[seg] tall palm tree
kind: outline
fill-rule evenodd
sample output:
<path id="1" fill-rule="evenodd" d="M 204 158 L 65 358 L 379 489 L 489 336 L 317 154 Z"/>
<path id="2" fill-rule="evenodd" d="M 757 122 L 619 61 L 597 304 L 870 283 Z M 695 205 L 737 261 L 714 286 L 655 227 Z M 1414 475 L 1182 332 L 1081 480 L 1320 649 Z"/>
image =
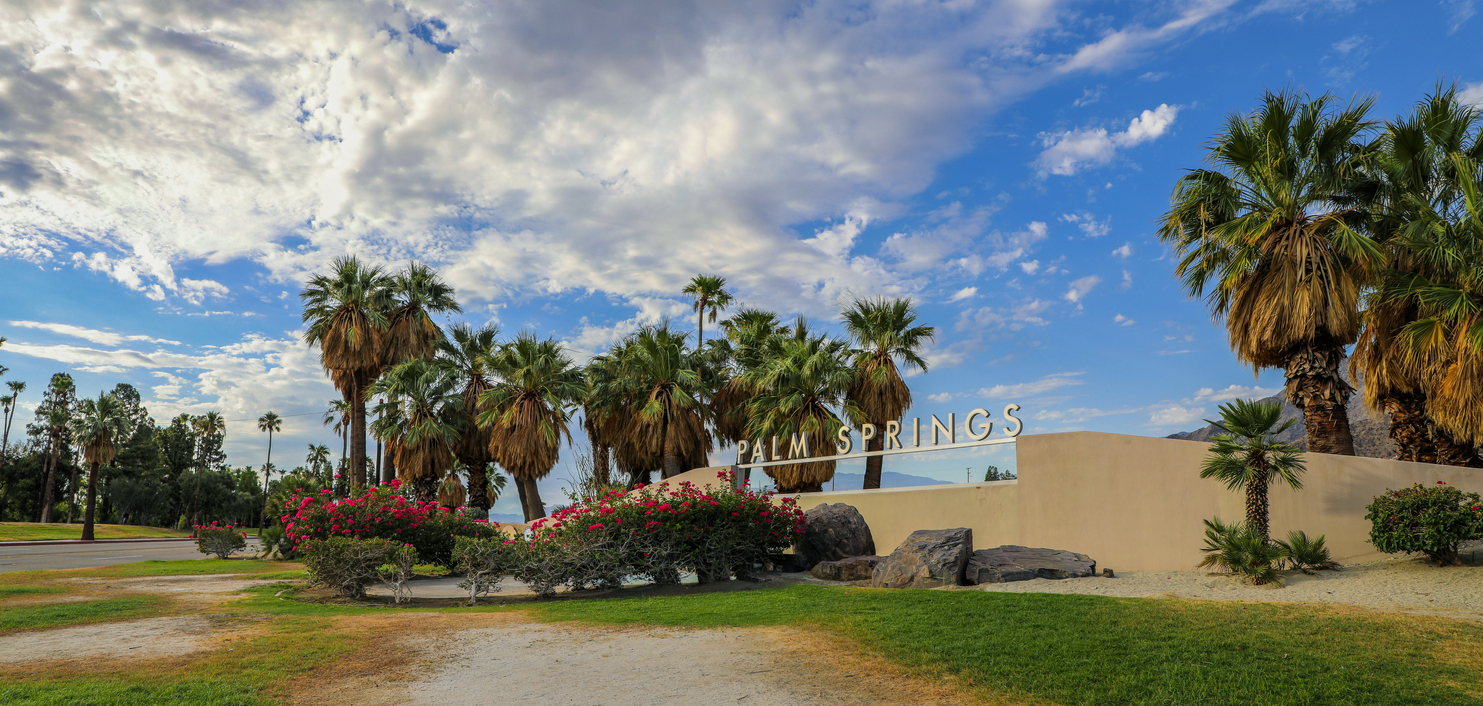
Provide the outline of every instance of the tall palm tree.
<path id="1" fill-rule="evenodd" d="M 380 267 L 364 265 L 352 256 L 338 258 L 331 264 L 329 273 L 313 275 L 300 297 L 304 304 L 302 319 L 308 325 L 304 336 L 307 343 L 320 349 L 322 363 L 350 407 L 349 468 L 352 483 L 364 487 L 366 479 L 366 390 L 379 374 L 382 364 L 382 338 L 389 325 L 387 313 L 393 306 L 393 281 Z"/>
<path id="2" fill-rule="evenodd" d="M 712 324 L 717 321 L 718 312 L 726 309 L 735 299 L 725 288 L 726 280 L 718 276 L 696 275 L 681 292 L 692 297 L 692 309 L 697 315 L 697 350 L 703 345 L 703 325 L 707 314 Z"/>
<path id="3" fill-rule="evenodd" d="M 52 494 L 55 481 L 57 460 L 62 451 L 62 446 L 71 417 L 70 409 L 66 406 L 55 405 L 46 410 L 44 420 L 46 425 L 45 430 L 48 440 L 48 449 L 47 470 L 43 486 L 39 522 L 48 524 L 51 519 Z"/>
<path id="4" fill-rule="evenodd" d="M 1368 296 L 1363 328 L 1351 360 L 1351 373 L 1364 379 L 1365 404 L 1388 415 L 1391 436 L 1402 460 L 1483 466 L 1475 445 L 1461 442 L 1429 419 L 1426 383 L 1435 362 L 1416 357 L 1401 338 L 1406 327 L 1423 316 L 1415 296 L 1400 296 L 1400 278 L 1408 274 L 1429 274 L 1425 259 L 1405 247 L 1409 232 L 1435 221 L 1428 214 L 1434 213 L 1453 221 L 1465 218 L 1464 199 L 1457 187 L 1452 155 L 1459 154 L 1477 160 L 1483 157 L 1483 140 L 1479 140 L 1480 110 L 1459 101 L 1455 87 L 1442 87 L 1419 103 L 1410 116 L 1388 122 L 1375 151 L 1374 170 L 1377 192 L 1372 209 L 1376 232 L 1386 250 L 1387 264 L 1380 286 Z"/>
<path id="5" fill-rule="evenodd" d="M 593 357 L 584 370 L 585 395 L 583 401 L 583 424 L 593 450 L 594 475 L 604 487 L 612 481 L 609 468 L 613 466 L 627 477 L 627 484 L 630 488 L 649 481 L 652 471 L 662 468 L 662 445 L 651 439 L 636 438 L 629 431 L 636 419 L 639 391 L 624 378 L 626 359 L 629 355 L 633 337 L 627 337 L 612 345 L 608 352 Z"/>
<path id="6" fill-rule="evenodd" d="M 331 452 L 328 446 L 322 445 L 309 444 L 306 459 L 306 464 L 311 474 L 326 480 L 329 476 L 330 460 Z"/>
<path id="7" fill-rule="evenodd" d="M 127 437 L 129 423 L 122 404 L 113 394 L 101 393 L 97 399 L 84 399 L 79 402 L 76 416 L 71 421 L 70 430 L 73 437 L 80 446 L 85 460 L 89 465 L 89 474 L 84 523 L 81 539 L 86 542 L 94 540 L 94 526 L 98 478 L 101 466 L 112 462 L 115 455 L 115 442 Z"/>
<path id="8" fill-rule="evenodd" d="M 264 482 L 263 486 L 264 502 L 262 518 L 258 531 L 258 536 L 261 537 L 263 526 L 267 524 L 268 512 L 268 491 L 270 479 L 272 439 L 274 433 L 281 431 L 282 419 L 276 412 L 270 410 L 258 418 L 257 425 L 259 431 L 268 433 L 268 444 L 267 455 L 264 467 Z"/>
<path id="9" fill-rule="evenodd" d="M 413 359 L 431 359 L 437 351 L 437 344 L 444 339 L 444 334 L 430 316 L 435 313 L 457 313 L 463 310 L 454 298 L 455 290 L 441 280 L 435 271 L 423 264 L 413 262 L 393 277 L 390 289 L 394 307 L 387 315 L 387 329 L 382 339 L 381 365 L 385 368 Z"/>
<path id="10" fill-rule="evenodd" d="M 419 500 L 428 501 L 437 497 L 440 485 L 449 479 L 454 461 L 452 449 L 466 420 L 460 390 L 460 380 L 432 361 L 414 358 L 392 368 L 371 388 L 374 393 L 385 395 L 388 401 L 375 432 L 384 439 L 402 481 L 414 490 Z"/>
<path id="11" fill-rule="evenodd" d="M 851 353 L 845 343 L 811 331 L 806 320 L 800 317 L 787 335 L 776 335 L 768 341 L 760 364 L 744 373 L 745 382 L 754 395 L 748 405 L 748 435 L 755 443 L 769 446 L 775 437 L 778 441 L 777 459 L 769 450 L 769 460 L 779 460 L 789 453 L 789 441 L 795 433 L 808 442 L 807 458 L 833 456 L 835 439 L 847 420 L 860 420 L 863 413 L 855 402 L 847 398 L 847 391 L 855 376 Z M 781 492 L 817 492 L 834 476 L 835 460 L 773 466 L 764 469 L 776 482 Z"/>
<path id="12" fill-rule="evenodd" d="M 667 322 L 657 326 L 647 326 L 632 335 L 621 363 L 619 380 L 627 390 L 636 407 L 627 435 L 629 443 L 641 443 L 645 440 L 656 440 L 661 458 L 662 477 L 667 479 L 690 469 L 683 461 L 707 454 L 712 444 L 703 419 L 708 412 L 700 400 L 704 390 L 697 355 L 685 346 L 685 336 L 671 330 Z"/>
<path id="13" fill-rule="evenodd" d="M 204 454 L 207 448 L 207 442 L 211 437 L 224 432 L 225 421 L 219 412 L 212 411 L 205 414 L 191 418 L 191 423 L 196 439 L 196 483 L 192 524 L 200 524 L 200 502 L 201 480 L 205 470 L 206 460 Z"/>
<path id="14" fill-rule="evenodd" d="M 780 323 L 777 315 L 773 312 L 750 308 L 741 310 L 720 324 L 725 332 L 730 349 L 726 379 L 711 400 L 711 414 L 717 434 L 724 441 L 734 444 L 747 438 L 748 406 L 753 392 L 747 387 L 745 373 L 761 364 L 764 358 L 768 341 L 777 335 L 789 335 L 792 329 Z"/>
<path id="15" fill-rule="evenodd" d="M 1216 169 L 1194 169 L 1178 180 L 1171 197 L 1171 209 L 1162 217 L 1159 235 L 1182 258 L 1175 269 L 1191 296 L 1205 295 L 1213 316 L 1224 317 L 1230 342 L 1238 358 L 1258 370 L 1276 366 L 1286 371 L 1286 398 L 1303 411 L 1310 451 L 1354 455 L 1353 443 L 1345 405 L 1353 389 L 1339 374 L 1345 346 L 1355 341 L 1359 330 L 1358 299 L 1370 269 L 1384 259 L 1375 242 L 1360 232 L 1367 217 L 1355 185 L 1362 181 L 1367 155 L 1362 139 L 1371 124 L 1366 115 L 1373 101 L 1367 99 L 1339 109 L 1329 95 L 1312 99 L 1292 93 L 1267 93 L 1255 113 L 1233 115 L 1213 141 L 1207 158 Z"/>
<path id="16" fill-rule="evenodd" d="M 582 373 L 555 339 L 540 340 L 532 333 L 521 333 L 515 340 L 490 357 L 487 368 L 497 377 L 494 386 L 480 395 L 479 425 L 490 429 L 490 451 L 494 458 L 523 488 L 522 499 L 527 522 L 545 516 L 545 509 L 538 492 L 537 481 L 550 473 L 558 458 L 562 436 L 571 441 L 569 428 L 570 408 L 582 399 L 584 392 Z"/>
<path id="17" fill-rule="evenodd" d="M 1263 403 L 1239 399 L 1219 407 L 1222 417 L 1220 422 L 1205 420 L 1223 432 L 1214 436 L 1210 454 L 1202 464 L 1200 478 L 1214 478 L 1224 483 L 1229 490 L 1245 492 L 1247 526 L 1259 533 L 1264 542 L 1270 539 L 1268 493 L 1271 485 L 1279 479 L 1295 489 L 1302 489 L 1300 476 L 1306 468 L 1298 448 L 1290 443 L 1279 441 L 1276 437 L 1296 423 L 1296 418 L 1281 422 L 1281 405 L 1276 402 Z"/>
<path id="18" fill-rule="evenodd" d="M 7 386 L 11 392 L 10 396 L 0 397 L 0 416 L 3 416 L 3 436 L 0 436 L 0 471 L 3 471 L 8 452 L 8 436 L 15 416 L 18 410 L 18 397 L 26 389 L 26 383 L 22 381 L 7 381 Z"/>
<path id="19" fill-rule="evenodd" d="M 341 467 L 348 467 L 348 454 L 352 407 L 345 399 L 331 400 L 322 419 L 322 425 L 331 427 L 336 436 L 342 440 L 342 452 L 340 462 Z M 327 473 L 324 479 L 327 487 L 333 487 L 333 473 Z"/>
<path id="20" fill-rule="evenodd" d="M 909 298 L 880 299 L 855 299 L 841 316 L 855 347 L 853 361 L 856 373 L 848 392 L 848 398 L 858 406 L 867 421 L 883 432 L 886 422 L 899 420 L 912 403 L 911 392 L 902 377 L 897 361 L 907 368 L 926 372 L 928 366 L 920 351 L 936 337 L 934 327 L 914 325 L 918 316 Z M 867 457 L 863 489 L 880 488 L 883 456 Z M 866 443 L 866 451 L 883 450 L 884 433 L 878 433 Z"/>
<path id="21" fill-rule="evenodd" d="M 488 468 L 492 461 L 490 431 L 476 423 L 479 396 L 494 386 L 487 365 L 499 349 L 498 328 L 490 325 L 475 330 L 466 324 L 460 323 L 451 328 L 448 337 L 438 341 L 436 363 L 457 381 L 462 402 L 460 432 L 452 448 L 453 456 L 468 469 L 468 505 L 487 512 L 493 504 Z"/>

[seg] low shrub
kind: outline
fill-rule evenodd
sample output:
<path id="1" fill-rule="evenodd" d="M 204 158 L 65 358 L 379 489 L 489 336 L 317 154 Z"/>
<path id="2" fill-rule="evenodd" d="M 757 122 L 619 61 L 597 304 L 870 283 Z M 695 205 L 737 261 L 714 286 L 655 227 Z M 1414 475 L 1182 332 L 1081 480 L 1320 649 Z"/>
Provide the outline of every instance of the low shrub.
<path id="1" fill-rule="evenodd" d="M 222 525 L 214 521 L 211 525 L 193 525 L 196 545 L 199 552 L 205 554 L 214 554 L 220 559 L 227 559 L 233 554 L 244 549 L 246 545 L 246 533 L 240 528 L 233 525 Z"/>
<path id="2" fill-rule="evenodd" d="M 261 558 L 269 558 L 276 555 L 279 559 L 290 560 L 297 558 L 298 554 L 294 549 L 294 544 L 290 539 L 283 527 L 275 525 L 265 528 L 260 539 L 261 543 Z"/>
<path id="3" fill-rule="evenodd" d="M 412 568 L 417 562 L 417 553 L 411 545 L 383 539 L 358 539 L 342 537 L 333 537 L 325 540 L 307 539 L 299 545 L 311 584 L 329 588 L 342 598 L 356 599 L 365 598 L 365 587 L 379 580 L 391 589 L 396 602 L 400 602 L 407 597 L 406 583 L 412 578 Z"/>
<path id="4" fill-rule="evenodd" d="M 395 604 L 411 599 L 408 583 L 414 576 L 413 570 L 419 559 L 417 549 L 410 544 L 399 544 L 388 541 L 383 565 L 378 568 L 378 578 L 391 590 Z"/>
<path id="5" fill-rule="evenodd" d="M 1439 565 L 1458 564 L 1458 548 L 1465 542 L 1483 538 L 1483 498 L 1477 493 L 1466 493 L 1439 480 L 1435 486 L 1424 486 L 1418 483 L 1409 488 L 1387 491 L 1368 506 L 1366 518 L 1372 522 L 1370 541 L 1380 551 L 1388 553 L 1422 553 Z"/>
<path id="6" fill-rule="evenodd" d="M 1273 584 L 1282 585 L 1282 579 L 1277 572 L 1287 556 L 1280 544 L 1265 541 L 1259 532 L 1242 523 L 1224 524 L 1218 517 L 1212 520 L 1205 520 L 1206 547 L 1201 550 L 1207 556 L 1200 562 L 1199 567 L 1212 567 L 1244 577 L 1256 585 Z"/>
<path id="7" fill-rule="evenodd" d="M 436 501 L 416 502 L 403 493 L 399 481 L 393 480 L 386 485 L 369 488 L 362 496 L 335 501 L 327 489 L 310 495 L 290 494 L 282 520 L 286 531 L 295 548 L 300 548 L 306 540 L 336 537 L 369 539 L 376 538 L 414 545 L 422 561 L 452 569 L 454 544 L 458 537 L 491 538 L 498 536 L 497 526 L 459 511 L 439 506 Z"/>
<path id="8" fill-rule="evenodd" d="M 488 539 L 457 537 L 453 551 L 454 569 L 463 574 L 465 579 L 457 585 L 470 591 L 470 604 L 476 603 L 478 596 L 500 591 L 502 577 L 514 568 L 515 554 L 522 542 L 502 538 Z"/>
<path id="9" fill-rule="evenodd" d="M 1291 531 L 1286 541 L 1276 540 L 1275 542 L 1286 555 L 1286 562 L 1289 567 L 1299 570 L 1306 574 L 1312 574 L 1319 570 L 1339 568 L 1339 564 L 1333 561 L 1325 544 L 1325 536 L 1321 535 L 1312 540 L 1302 531 Z"/>

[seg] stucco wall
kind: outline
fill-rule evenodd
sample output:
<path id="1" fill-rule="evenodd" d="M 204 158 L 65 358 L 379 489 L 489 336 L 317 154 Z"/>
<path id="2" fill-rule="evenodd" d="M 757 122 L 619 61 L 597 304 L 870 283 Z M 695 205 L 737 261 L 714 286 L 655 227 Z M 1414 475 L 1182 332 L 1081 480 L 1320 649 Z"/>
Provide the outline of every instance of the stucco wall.
<path id="1" fill-rule="evenodd" d="M 1200 479 L 1197 471 L 1209 445 L 1199 442 L 1087 432 L 1020 436 L 1017 445 L 1017 481 L 863 491 L 811 493 L 794 496 L 804 509 L 823 503 L 843 502 L 855 506 L 870 524 L 879 554 L 887 554 L 914 529 L 972 527 L 977 549 L 1013 543 L 1089 553 L 1102 566 L 1125 570 L 1189 570 L 1200 561 L 1204 518 L 1243 519 L 1244 499 L 1215 481 Z M 1325 535 L 1334 558 L 1342 562 L 1378 557 L 1369 543 L 1364 506 L 1386 489 L 1442 480 L 1468 491 L 1483 492 L 1483 470 L 1375 459 L 1308 454 L 1303 491 L 1276 487 L 1270 500 L 1273 535 L 1283 538 L 1292 528 Z M 671 480 L 713 481 L 717 469 L 698 469 Z M 910 454 L 886 459 L 891 469 L 911 474 Z"/>

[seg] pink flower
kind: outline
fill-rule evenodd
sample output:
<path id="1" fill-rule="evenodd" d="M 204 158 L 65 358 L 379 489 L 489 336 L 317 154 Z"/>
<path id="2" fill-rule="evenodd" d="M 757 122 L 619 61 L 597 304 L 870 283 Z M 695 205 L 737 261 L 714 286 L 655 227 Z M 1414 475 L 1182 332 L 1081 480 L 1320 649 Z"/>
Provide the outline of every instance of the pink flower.
<path id="1" fill-rule="evenodd" d="M 589 531 L 593 531 L 605 528 L 602 523 L 596 523 L 588 527 Z"/>

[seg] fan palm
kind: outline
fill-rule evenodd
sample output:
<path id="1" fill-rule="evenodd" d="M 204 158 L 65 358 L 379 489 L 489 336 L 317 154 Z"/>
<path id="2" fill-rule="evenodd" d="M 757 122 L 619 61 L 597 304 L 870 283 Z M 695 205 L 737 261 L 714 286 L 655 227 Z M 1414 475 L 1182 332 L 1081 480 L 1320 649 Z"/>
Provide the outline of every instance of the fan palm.
<path id="1" fill-rule="evenodd" d="M 1268 500 L 1269 486 L 1280 479 L 1296 490 L 1302 487 L 1300 476 L 1306 468 L 1298 448 L 1290 443 L 1279 441 L 1276 437 L 1296 423 L 1296 418 L 1281 422 L 1281 405 L 1276 402 L 1263 403 L 1239 399 L 1219 407 L 1222 417 L 1220 422 L 1206 421 L 1221 431 L 1214 436 L 1210 453 L 1202 465 L 1200 478 L 1215 478 L 1234 491 L 1243 491 L 1246 496 L 1246 526 L 1258 534 L 1264 543 L 1270 538 Z"/>
<path id="2" fill-rule="evenodd" d="M 707 315 L 712 323 L 716 323 L 718 312 L 726 309 L 735 299 L 725 288 L 726 280 L 718 276 L 696 275 L 681 292 L 692 298 L 692 309 L 697 315 L 697 350 L 703 346 L 703 325 Z"/>
<path id="3" fill-rule="evenodd" d="M 1361 141 L 1368 127 L 1369 99 L 1338 109 L 1328 95 L 1313 99 L 1288 93 L 1267 93 L 1254 114 L 1231 116 L 1211 146 L 1208 158 L 1217 169 L 1194 169 L 1178 180 L 1171 198 L 1171 209 L 1162 217 L 1159 235 L 1182 257 L 1175 270 L 1192 296 L 1205 295 L 1213 316 L 1225 318 L 1228 336 L 1238 358 L 1258 369 L 1278 366 L 1286 371 L 1286 397 L 1303 412 L 1311 451 L 1354 455 L 1345 403 L 1354 389 L 1338 373 L 1345 349 L 1358 336 L 1358 298 L 1370 268 L 1384 259 L 1375 242 L 1358 231 L 1367 218 L 1356 189 L 1367 156 Z"/>
<path id="4" fill-rule="evenodd" d="M 792 329 L 781 324 L 775 313 L 757 309 L 743 309 L 721 323 L 730 347 L 729 375 L 711 401 L 711 413 L 718 436 L 727 442 L 734 444 L 747 438 L 748 406 L 753 393 L 746 386 L 746 372 L 760 365 L 766 354 L 767 342 L 777 335 L 789 335 Z"/>
<path id="5" fill-rule="evenodd" d="M 514 477 L 522 491 L 522 501 L 527 522 L 545 516 L 545 509 L 538 492 L 537 481 L 550 473 L 558 458 L 562 436 L 571 441 L 569 428 L 570 408 L 584 397 L 582 373 L 555 339 L 540 340 L 532 333 L 521 333 L 514 341 L 489 358 L 487 368 L 497 377 L 494 386 L 479 395 L 480 410 L 477 422 L 490 430 L 490 451 L 496 462 Z"/>
<path id="6" fill-rule="evenodd" d="M 641 444 L 647 439 L 657 442 L 661 458 L 662 478 L 670 478 L 689 469 L 686 461 L 705 456 L 710 451 L 711 439 L 705 429 L 704 416 L 706 409 L 699 401 L 703 390 L 698 356 L 685 346 L 684 335 L 671 330 L 667 322 L 657 326 L 646 326 L 631 336 L 622 359 L 619 379 L 635 403 L 636 409 L 626 434 L 628 443 Z"/>
<path id="7" fill-rule="evenodd" d="M 329 476 L 331 450 L 325 445 L 309 444 L 306 462 L 310 474 L 324 482 Z"/>
<path id="8" fill-rule="evenodd" d="M 847 397 L 857 405 L 868 422 L 883 430 L 887 421 L 899 420 L 912 403 L 911 394 L 897 365 L 898 359 L 905 367 L 927 372 L 927 363 L 919 353 L 935 336 L 934 327 L 913 325 L 918 317 L 909 298 L 887 299 L 882 297 L 872 300 L 856 299 L 841 315 L 856 349 L 853 360 L 856 373 Z M 880 488 L 883 456 L 867 457 L 863 489 Z M 866 444 L 866 451 L 877 451 L 883 449 L 884 433 L 878 433 Z"/>
<path id="9" fill-rule="evenodd" d="M 454 459 L 452 449 L 467 421 L 460 391 L 461 380 L 430 360 L 413 359 L 395 366 L 371 388 L 374 394 L 385 395 L 388 401 L 375 431 L 384 440 L 402 481 L 413 489 L 420 501 L 434 500 L 438 495 L 440 485 L 450 477 Z"/>
<path id="10" fill-rule="evenodd" d="M 10 396 L 0 397 L 0 408 L 3 412 L 3 436 L 0 436 L 0 471 L 2 471 L 8 454 L 8 436 L 16 413 L 18 409 L 18 403 L 19 395 L 26 389 L 26 383 L 22 381 L 7 381 L 7 385 L 11 392 Z"/>
<path id="11" fill-rule="evenodd" d="M 490 358 L 499 351 L 498 327 L 486 326 L 476 330 L 465 324 L 458 324 L 452 328 L 448 337 L 439 341 L 437 363 L 458 381 L 460 396 L 463 402 L 461 430 L 451 452 L 467 468 L 469 488 L 468 504 L 481 510 L 488 511 L 495 499 L 491 497 L 488 467 L 493 458 L 490 449 L 490 432 L 476 423 L 479 396 L 493 385 L 486 367 Z"/>
<path id="12" fill-rule="evenodd" d="M 835 438 L 846 419 L 857 420 L 863 415 L 857 404 L 847 398 L 847 391 L 856 374 L 846 343 L 811 332 L 806 321 L 800 317 L 787 335 L 774 335 L 767 343 L 760 363 L 744 374 L 745 384 L 754 394 L 748 405 L 748 434 L 755 444 L 766 444 L 775 438 L 785 446 L 795 433 L 808 444 L 807 458 L 833 455 Z M 814 462 L 773 466 L 764 469 L 782 492 L 817 492 L 833 477 L 835 465 L 833 459 Z M 785 449 L 779 448 L 776 456 L 784 456 Z"/>
<path id="13" fill-rule="evenodd" d="M 192 517 L 192 524 L 199 524 L 201 479 L 205 469 L 206 460 L 203 455 L 207 445 L 207 440 L 214 435 L 224 433 L 225 420 L 219 412 L 212 411 L 190 419 L 192 429 L 196 438 L 196 483 Z"/>
<path id="14" fill-rule="evenodd" d="M 264 492 L 263 520 L 258 529 L 258 536 L 261 537 L 263 526 L 267 524 L 268 512 L 268 496 L 267 491 L 270 481 L 272 439 L 274 433 L 281 431 L 282 419 L 275 411 L 269 411 L 258 418 L 257 425 L 259 431 L 268 433 L 268 446 L 266 459 L 264 467 L 264 482 L 263 486 Z"/>
<path id="15" fill-rule="evenodd" d="M 84 523 L 81 539 L 85 541 L 93 541 L 98 478 L 101 466 L 112 462 L 116 451 L 114 444 L 129 435 L 129 422 L 122 403 L 112 394 L 101 393 L 97 399 L 84 399 L 79 402 L 77 412 L 71 421 L 70 430 L 75 441 L 81 448 L 85 460 L 89 465 L 89 474 Z"/>
<path id="16" fill-rule="evenodd" d="M 435 271 L 423 264 L 414 261 L 393 277 L 390 288 L 394 306 L 387 315 L 387 329 L 382 338 L 381 365 L 385 368 L 413 359 L 431 359 L 445 335 L 430 316 L 435 313 L 443 314 L 462 312 L 461 307 L 454 298 L 455 290 L 442 281 Z"/>
<path id="17" fill-rule="evenodd" d="M 322 425 L 331 427 L 336 436 L 342 440 L 342 453 L 339 464 L 343 467 L 348 465 L 349 432 L 351 424 L 351 417 L 352 407 L 345 399 L 331 400 L 322 418 Z M 333 487 L 332 473 L 327 473 L 324 479 L 326 487 Z"/>
<path id="18" fill-rule="evenodd" d="M 319 348 L 323 365 L 350 408 L 349 461 L 353 482 L 357 485 L 365 485 L 366 453 L 366 390 L 379 373 L 382 363 L 382 340 L 389 323 L 386 312 L 393 308 L 393 281 L 380 267 L 364 265 L 354 256 L 337 258 L 331 265 L 329 274 L 314 274 L 300 297 L 304 304 L 302 319 L 307 325 L 304 336 L 306 343 Z"/>

